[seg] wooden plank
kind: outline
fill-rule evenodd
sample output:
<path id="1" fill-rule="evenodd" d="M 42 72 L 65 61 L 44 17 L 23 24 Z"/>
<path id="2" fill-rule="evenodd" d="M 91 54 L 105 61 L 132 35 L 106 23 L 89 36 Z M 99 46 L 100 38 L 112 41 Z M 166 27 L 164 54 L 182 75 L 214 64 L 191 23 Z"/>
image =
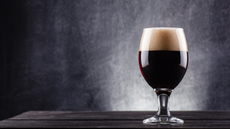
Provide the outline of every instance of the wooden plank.
<path id="1" fill-rule="evenodd" d="M 0 122 L 0 127 L 3 128 L 13 128 L 17 127 L 24 128 L 69 128 L 116 128 L 162 128 L 230 128 L 230 121 L 221 121 L 223 120 L 215 121 L 207 121 L 187 120 L 184 124 L 180 126 L 164 125 L 146 125 L 141 122 L 143 121 L 122 121 L 124 120 L 118 121 L 71 121 L 64 121 L 66 120 L 58 121 L 52 121 L 32 120 L 5 120 Z"/>
<path id="2" fill-rule="evenodd" d="M 99 112 L 83 111 L 30 111 L 23 113 L 9 119 L 63 119 L 70 120 L 72 119 L 77 120 L 82 119 L 80 120 L 88 119 L 86 120 L 92 119 L 111 120 L 116 120 L 118 119 L 123 120 L 127 119 L 132 120 L 142 120 L 149 117 L 153 116 L 156 112 L 150 111 L 103 111 Z M 211 121 L 212 119 L 219 120 L 230 120 L 230 111 L 171 111 L 171 114 L 176 117 L 186 120 L 194 120 L 192 119 L 201 120 L 206 120 L 210 119 Z"/>
<path id="3" fill-rule="evenodd" d="M 230 128 L 230 111 L 171 111 L 171 114 L 177 117 L 184 119 L 185 123 L 181 126 L 163 125 L 146 125 L 142 123 L 142 120 L 151 116 L 157 112 L 151 111 L 103 111 L 99 112 L 83 111 L 28 111 L 11 118 L 4 120 L 0 121 L 0 128 L 13 128 L 17 127 L 22 128 L 163 128 L 221 128 Z"/>

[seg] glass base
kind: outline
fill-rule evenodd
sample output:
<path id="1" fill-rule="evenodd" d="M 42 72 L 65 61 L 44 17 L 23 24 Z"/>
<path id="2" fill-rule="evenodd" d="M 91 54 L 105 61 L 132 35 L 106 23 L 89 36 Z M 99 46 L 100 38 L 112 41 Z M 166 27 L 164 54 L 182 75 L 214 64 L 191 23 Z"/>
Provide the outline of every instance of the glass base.
<path id="1" fill-rule="evenodd" d="M 144 124 L 153 125 L 165 124 L 176 125 L 181 125 L 185 122 L 183 120 L 172 116 L 159 116 L 155 115 L 155 116 L 145 119 L 143 121 Z"/>

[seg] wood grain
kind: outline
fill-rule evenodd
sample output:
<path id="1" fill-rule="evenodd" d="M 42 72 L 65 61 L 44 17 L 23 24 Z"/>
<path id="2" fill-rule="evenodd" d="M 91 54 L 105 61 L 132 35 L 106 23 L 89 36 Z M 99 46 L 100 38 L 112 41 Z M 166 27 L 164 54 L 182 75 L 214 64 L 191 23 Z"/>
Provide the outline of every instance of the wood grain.
<path id="1" fill-rule="evenodd" d="M 152 116 L 156 112 L 148 111 L 101 111 L 97 112 L 85 111 L 28 111 L 11 118 L 0 121 L 0 127 L 3 128 L 230 128 L 230 111 L 171 111 L 171 115 L 184 119 L 185 123 L 181 126 L 163 125 L 144 125 L 142 122 L 143 119 Z"/>

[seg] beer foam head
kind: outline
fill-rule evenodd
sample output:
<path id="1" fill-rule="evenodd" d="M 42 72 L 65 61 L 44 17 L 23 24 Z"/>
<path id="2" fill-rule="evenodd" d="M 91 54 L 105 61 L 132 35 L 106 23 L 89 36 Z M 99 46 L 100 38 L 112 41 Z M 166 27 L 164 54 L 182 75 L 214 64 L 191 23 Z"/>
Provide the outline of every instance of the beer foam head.
<path id="1" fill-rule="evenodd" d="M 142 37 L 141 39 L 139 51 L 150 51 L 159 50 L 178 51 L 188 51 L 186 38 L 184 32 L 185 31 L 181 28 L 180 28 L 160 27 L 158 28 L 147 28 L 143 29 Z"/>

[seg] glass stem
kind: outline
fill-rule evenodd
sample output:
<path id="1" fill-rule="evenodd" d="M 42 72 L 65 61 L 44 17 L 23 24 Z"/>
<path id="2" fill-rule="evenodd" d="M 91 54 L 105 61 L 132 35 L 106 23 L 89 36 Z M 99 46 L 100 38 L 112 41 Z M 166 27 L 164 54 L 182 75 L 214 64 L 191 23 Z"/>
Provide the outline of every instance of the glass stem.
<path id="1" fill-rule="evenodd" d="M 162 117 L 169 117 L 171 116 L 169 110 L 169 105 L 168 103 L 171 92 L 172 91 L 165 93 L 161 93 L 155 92 L 157 93 L 158 103 L 158 112 L 156 114 L 157 116 Z"/>

